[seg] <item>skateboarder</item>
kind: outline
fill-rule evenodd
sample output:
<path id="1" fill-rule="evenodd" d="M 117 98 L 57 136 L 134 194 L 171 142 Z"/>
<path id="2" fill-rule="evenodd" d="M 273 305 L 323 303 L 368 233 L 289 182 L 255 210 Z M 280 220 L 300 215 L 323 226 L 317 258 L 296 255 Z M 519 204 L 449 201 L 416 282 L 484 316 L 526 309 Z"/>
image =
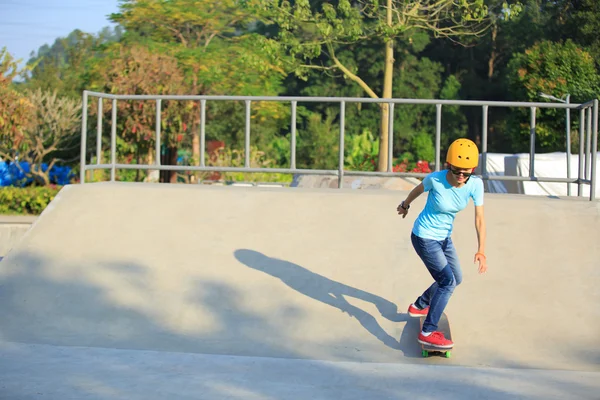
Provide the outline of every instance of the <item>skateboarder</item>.
<path id="1" fill-rule="evenodd" d="M 397 208 L 397 213 L 405 219 L 412 201 L 425 192 L 429 192 L 426 204 L 414 223 L 411 235 L 411 241 L 416 252 L 423 262 L 435 281 L 408 309 L 409 315 L 415 317 L 426 316 L 422 329 L 418 337 L 418 342 L 441 348 L 452 348 L 454 343 L 437 330 L 437 324 L 455 288 L 462 280 L 461 268 L 451 237 L 455 215 L 466 207 L 471 198 L 475 204 L 475 225 L 478 241 L 478 249 L 473 262 L 479 262 L 479 274 L 484 273 L 487 269 L 485 251 L 485 222 L 483 209 L 484 199 L 484 189 L 482 179 L 471 174 L 478 165 L 479 153 L 475 143 L 467 139 L 457 139 L 449 147 L 446 159 L 447 169 L 428 174 L 420 184 L 411 191 L 407 197 Z"/>

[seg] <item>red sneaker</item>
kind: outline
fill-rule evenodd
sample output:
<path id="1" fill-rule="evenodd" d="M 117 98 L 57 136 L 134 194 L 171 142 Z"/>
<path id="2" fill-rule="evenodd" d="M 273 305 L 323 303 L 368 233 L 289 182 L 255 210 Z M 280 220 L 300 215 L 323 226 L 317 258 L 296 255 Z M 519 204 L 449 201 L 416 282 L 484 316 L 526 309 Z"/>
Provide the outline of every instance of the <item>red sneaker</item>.
<path id="1" fill-rule="evenodd" d="M 410 304 L 409 308 L 408 309 L 408 314 L 412 317 L 416 317 L 427 316 L 429 310 L 429 306 L 424 309 L 422 309 L 422 310 L 415 307 L 414 304 Z"/>
<path id="2" fill-rule="evenodd" d="M 436 331 L 431 333 L 431 334 L 427 336 L 423 336 L 421 331 L 419 334 L 418 339 L 419 343 L 428 345 L 441 348 L 452 348 L 454 343 L 450 340 L 446 339 L 442 332 Z"/>

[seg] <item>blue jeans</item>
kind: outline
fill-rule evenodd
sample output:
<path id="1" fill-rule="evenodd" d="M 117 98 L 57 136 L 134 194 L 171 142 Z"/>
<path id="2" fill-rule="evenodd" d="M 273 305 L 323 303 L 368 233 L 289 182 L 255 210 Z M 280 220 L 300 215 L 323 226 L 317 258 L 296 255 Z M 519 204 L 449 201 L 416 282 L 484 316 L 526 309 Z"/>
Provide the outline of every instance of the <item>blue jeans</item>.
<path id="1" fill-rule="evenodd" d="M 416 307 L 422 309 L 428 306 L 430 307 L 428 314 L 424 322 L 423 327 L 423 332 L 432 332 L 437 330 L 439 320 L 454 290 L 462 281 L 462 273 L 457 254 L 451 239 L 439 240 L 424 239 L 411 233 L 411 240 L 414 248 L 435 281 L 415 302 Z"/>

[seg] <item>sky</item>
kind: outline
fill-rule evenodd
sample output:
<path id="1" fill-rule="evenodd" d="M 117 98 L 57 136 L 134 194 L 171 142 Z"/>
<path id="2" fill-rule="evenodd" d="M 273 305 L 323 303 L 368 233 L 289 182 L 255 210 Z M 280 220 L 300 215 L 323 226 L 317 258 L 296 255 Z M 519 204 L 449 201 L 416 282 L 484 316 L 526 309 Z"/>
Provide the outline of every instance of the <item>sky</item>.
<path id="1" fill-rule="evenodd" d="M 88 33 L 96 34 L 103 28 L 107 26 L 113 27 L 107 16 L 114 12 L 118 12 L 119 0 L 0 0 L 0 49 L 6 47 L 7 51 L 16 59 L 22 59 L 20 66 L 24 65 L 32 52 L 36 52 L 44 44 L 51 46 L 57 38 L 66 36 L 76 28 Z"/>

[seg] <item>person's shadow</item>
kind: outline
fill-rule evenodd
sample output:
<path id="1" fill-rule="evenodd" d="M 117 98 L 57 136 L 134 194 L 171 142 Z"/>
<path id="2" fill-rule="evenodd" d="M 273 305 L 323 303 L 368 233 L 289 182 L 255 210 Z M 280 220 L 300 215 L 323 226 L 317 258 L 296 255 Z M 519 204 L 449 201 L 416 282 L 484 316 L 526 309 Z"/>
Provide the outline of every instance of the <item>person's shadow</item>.
<path id="1" fill-rule="evenodd" d="M 364 328 L 387 346 L 396 349 L 400 348 L 397 340 L 387 334 L 372 315 L 361 309 L 348 303 L 344 296 L 353 297 L 374 304 L 383 317 L 395 322 L 407 321 L 407 314 L 398 313 L 396 305 L 381 297 L 347 285 L 337 282 L 310 271 L 296 264 L 287 261 L 269 257 L 259 252 L 246 249 L 239 249 L 234 252 L 236 259 L 250 268 L 266 273 L 280 280 L 293 289 L 305 295 L 329 305 L 335 307 L 357 319 Z"/>

